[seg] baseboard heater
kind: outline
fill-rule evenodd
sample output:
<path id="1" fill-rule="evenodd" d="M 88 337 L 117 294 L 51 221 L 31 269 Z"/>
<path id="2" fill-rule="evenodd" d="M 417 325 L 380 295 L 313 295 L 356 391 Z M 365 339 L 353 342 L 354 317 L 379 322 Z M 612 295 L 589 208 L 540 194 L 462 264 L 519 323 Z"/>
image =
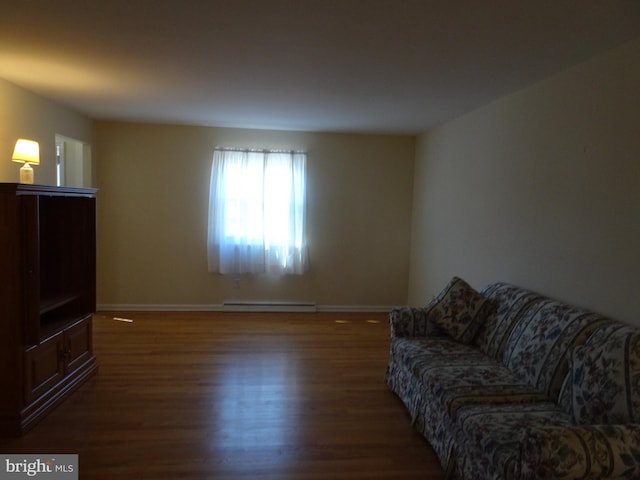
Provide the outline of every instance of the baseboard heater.
<path id="1" fill-rule="evenodd" d="M 244 301 L 228 301 L 223 303 L 223 311 L 252 312 L 317 312 L 317 308 L 314 302 L 307 303 L 285 302 L 266 302 Z"/>

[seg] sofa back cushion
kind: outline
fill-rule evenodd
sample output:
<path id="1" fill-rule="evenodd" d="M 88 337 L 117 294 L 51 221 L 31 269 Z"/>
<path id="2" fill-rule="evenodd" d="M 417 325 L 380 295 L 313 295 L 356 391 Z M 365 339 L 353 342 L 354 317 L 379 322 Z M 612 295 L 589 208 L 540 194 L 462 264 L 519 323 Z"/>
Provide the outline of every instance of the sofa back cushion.
<path id="1" fill-rule="evenodd" d="M 640 331 L 629 331 L 629 329 L 621 328 L 602 343 L 585 345 L 574 348 L 570 359 L 573 418 L 577 424 L 611 424 L 640 423 Z"/>
<path id="2" fill-rule="evenodd" d="M 605 323 L 594 331 L 584 343 L 585 346 L 592 345 L 600 345 L 611 339 L 624 336 L 629 334 L 638 332 L 637 328 L 623 323 L 612 320 L 611 322 Z M 576 348 L 581 347 L 577 345 L 571 353 L 570 351 L 568 357 L 569 363 L 568 367 L 569 369 L 562 386 L 558 399 L 558 403 L 563 410 L 572 416 L 574 415 L 573 398 L 573 354 Z"/>
<path id="3" fill-rule="evenodd" d="M 569 353 L 573 347 L 584 344 L 594 331 L 612 321 L 592 312 L 568 305 L 552 299 L 543 299 L 527 310 L 513 327 L 506 344 L 501 361 L 510 369 L 535 388 L 544 392 L 555 401 L 558 401 L 559 393 L 569 371 Z"/>
<path id="4" fill-rule="evenodd" d="M 482 352 L 501 362 L 506 344 L 514 327 L 528 309 L 533 307 L 536 303 L 544 298 L 539 294 L 511 284 L 500 282 L 489 285 L 480 293 L 493 301 L 495 307 L 483 324 L 476 337 L 474 343 Z"/>

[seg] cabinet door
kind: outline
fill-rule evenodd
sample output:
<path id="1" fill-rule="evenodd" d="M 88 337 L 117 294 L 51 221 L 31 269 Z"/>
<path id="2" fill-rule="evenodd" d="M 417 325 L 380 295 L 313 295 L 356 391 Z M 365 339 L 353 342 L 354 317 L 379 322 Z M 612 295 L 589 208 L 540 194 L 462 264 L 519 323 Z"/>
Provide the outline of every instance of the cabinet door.
<path id="1" fill-rule="evenodd" d="M 64 332 L 65 352 L 65 375 L 67 375 L 83 365 L 86 361 L 90 359 L 92 355 L 92 328 L 91 317 L 89 316 L 70 327 Z"/>
<path id="2" fill-rule="evenodd" d="M 61 332 L 42 343 L 29 349 L 25 353 L 25 398 L 27 405 L 54 387 L 64 377 L 64 363 L 63 356 L 64 348 L 63 333 Z"/>

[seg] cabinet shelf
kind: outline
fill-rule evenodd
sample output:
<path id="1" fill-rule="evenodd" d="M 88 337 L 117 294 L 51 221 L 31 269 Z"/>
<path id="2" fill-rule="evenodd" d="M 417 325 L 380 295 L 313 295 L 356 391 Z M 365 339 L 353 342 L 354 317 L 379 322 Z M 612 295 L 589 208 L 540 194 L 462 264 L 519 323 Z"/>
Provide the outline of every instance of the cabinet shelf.
<path id="1" fill-rule="evenodd" d="M 79 293 L 74 294 L 62 295 L 51 297 L 46 298 L 41 300 L 40 307 L 40 314 L 43 315 L 49 312 L 53 311 L 70 303 L 71 303 L 81 297 Z"/>

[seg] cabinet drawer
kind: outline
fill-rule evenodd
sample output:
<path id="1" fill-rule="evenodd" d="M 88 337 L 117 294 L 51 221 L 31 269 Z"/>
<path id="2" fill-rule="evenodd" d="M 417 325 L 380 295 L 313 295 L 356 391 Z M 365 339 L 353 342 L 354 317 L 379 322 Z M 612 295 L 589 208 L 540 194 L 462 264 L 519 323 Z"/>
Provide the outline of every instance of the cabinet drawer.
<path id="1" fill-rule="evenodd" d="M 25 397 L 26 403 L 30 403 L 45 393 L 56 385 L 62 378 L 64 374 L 63 349 L 64 345 L 63 338 L 63 334 L 59 333 L 40 344 L 25 351 Z"/>

